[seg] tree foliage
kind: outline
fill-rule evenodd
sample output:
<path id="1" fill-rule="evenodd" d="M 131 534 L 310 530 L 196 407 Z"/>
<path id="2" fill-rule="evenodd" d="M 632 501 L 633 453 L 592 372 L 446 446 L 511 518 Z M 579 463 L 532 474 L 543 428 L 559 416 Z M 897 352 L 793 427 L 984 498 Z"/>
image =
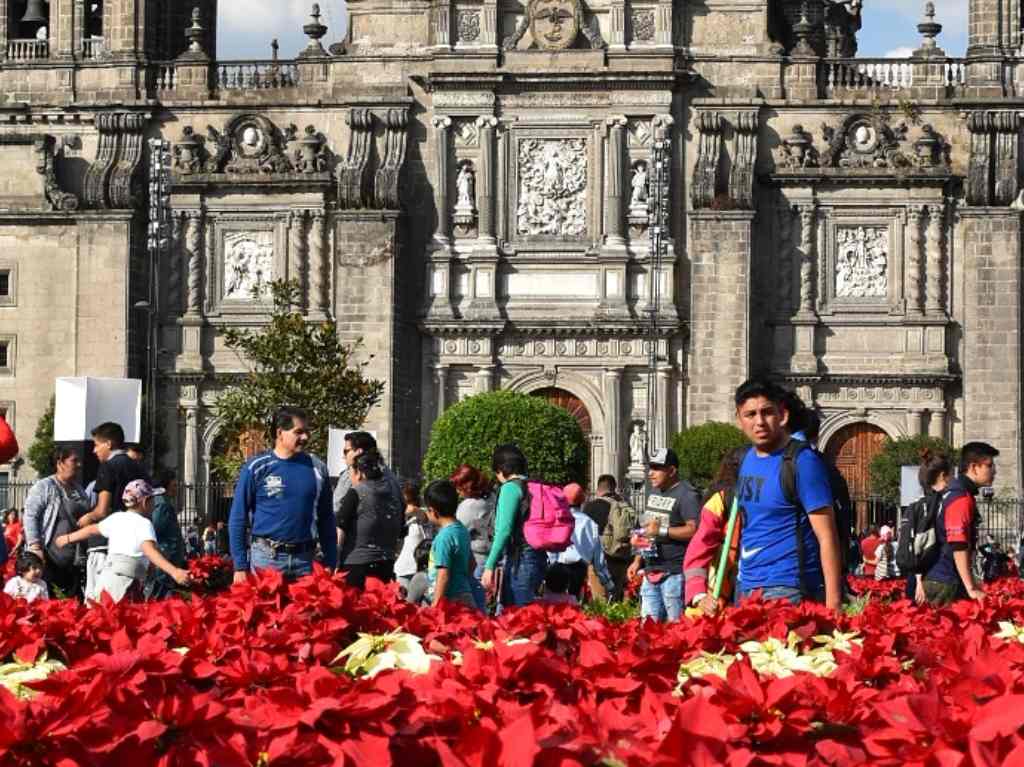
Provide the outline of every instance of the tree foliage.
<path id="1" fill-rule="evenodd" d="M 944 440 L 926 436 L 914 436 L 895 440 L 886 439 L 882 450 L 869 464 L 869 476 L 872 493 L 891 503 L 898 503 L 900 498 L 900 475 L 902 466 L 918 466 L 921 461 L 920 454 L 925 447 L 935 453 L 948 454 L 955 468 L 959 460 L 959 451 Z"/>
<path id="2" fill-rule="evenodd" d="M 489 471 L 493 450 L 501 444 L 514 443 L 521 448 L 528 460 L 530 475 L 550 483 L 559 484 L 584 481 L 587 463 L 586 440 L 579 424 L 567 411 L 537 397 L 504 391 L 475 395 L 448 409 L 434 424 L 429 448 L 423 463 L 423 473 L 427 479 L 447 478 L 461 464 L 465 463 Z"/>
<path id="3" fill-rule="evenodd" d="M 709 422 L 683 430 L 672 437 L 672 446 L 679 457 L 681 476 L 702 490 L 706 490 L 710 485 L 720 462 L 727 452 L 738 447 L 747 445 L 748 441 L 742 431 L 732 424 L 719 422 Z"/>
<path id="4" fill-rule="evenodd" d="M 27 452 L 27 461 L 39 477 L 50 476 L 55 470 L 52 461 L 52 457 L 54 450 L 55 397 L 51 397 L 49 404 L 38 422 L 32 443 Z"/>
<path id="5" fill-rule="evenodd" d="M 276 408 L 285 404 L 304 408 L 309 415 L 311 432 L 308 448 L 311 453 L 326 455 L 329 427 L 354 429 L 361 426 L 370 410 L 381 398 L 384 388 L 383 382 L 368 378 L 365 373 L 366 362 L 356 362 L 355 355 L 358 345 L 346 345 L 338 338 L 337 325 L 332 319 L 312 323 L 297 309 L 301 293 L 298 282 L 279 280 L 270 284 L 273 308 L 268 325 L 257 329 L 225 328 L 224 336 L 226 346 L 238 353 L 250 370 L 239 383 L 225 390 L 216 401 L 216 414 L 224 423 L 227 445 L 237 445 L 239 435 L 255 430 L 268 431 L 268 419 Z M 224 478 L 232 479 L 241 458 L 240 453 L 232 451 L 215 466 Z"/>

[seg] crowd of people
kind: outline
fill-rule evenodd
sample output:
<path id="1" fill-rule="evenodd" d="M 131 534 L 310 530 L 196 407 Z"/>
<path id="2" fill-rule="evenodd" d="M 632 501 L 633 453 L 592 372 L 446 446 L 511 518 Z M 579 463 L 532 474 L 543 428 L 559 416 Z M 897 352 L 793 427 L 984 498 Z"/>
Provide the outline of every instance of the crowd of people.
<path id="1" fill-rule="evenodd" d="M 958 473 L 947 456 L 923 454 L 920 473 L 923 498 L 905 513 L 899 531 L 889 524 L 851 541 L 851 503 L 841 475 L 816 446 L 821 420 L 793 394 L 766 380 L 746 381 L 735 393 L 736 420 L 750 444 L 725 454 L 704 497 L 680 472 L 679 456 L 664 446 L 651 452 L 644 507 L 636 510 L 619 491 L 615 476 L 601 476 L 592 493 L 576 482 L 557 487 L 531 475 L 528 457 L 513 443 L 496 447 L 489 466 L 460 465 L 451 476 L 425 486 L 401 482 L 384 462 L 372 435 L 357 430 L 344 437 L 344 469 L 333 486 L 325 463 L 307 452 L 310 420 L 300 408 L 282 407 L 272 417 L 273 448 L 248 460 L 239 474 L 227 523 L 182 532 L 173 503 L 177 485 L 172 472 L 151 479 L 117 423 L 101 424 L 92 434 L 101 469 L 89 489 L 78 485 L 79 459 L 73 450 L 56 450 L 53 474 L 34 484 L 25 503 L 24 518 L 5 520 L 5 549 L 17 553 L 16 573 L 4 590 L 25 599 L 81 594 L 85 599 L 162 598 L 189 584 L 186 558 L 199 553 L 230 553 L 237 583 L 257 569 L 276 569 L 289 579 L 312 573 L 314 561 L 343 573 L 348 584 L 361 590 L 369 578 L 396 582 L 408 601 L 426 606 L 451 601 L 485 613 L 540 600 L 577 605 L 586 599 L 620 600 L 638 592 L 641 616 L 658 621 L 676 621 L 688 607 L 710 614 L 756 594 L 797 603 L 812 599 L 837 610 L 847 593 L 847 575 L 854 572 L 879 579 L 906 577 L 908 597 L 933 604 L 985 597 L 970 565 L 978 546 L 978 490 L 993 483 L 997 450 L 982 441 L 963 445 Z"/>

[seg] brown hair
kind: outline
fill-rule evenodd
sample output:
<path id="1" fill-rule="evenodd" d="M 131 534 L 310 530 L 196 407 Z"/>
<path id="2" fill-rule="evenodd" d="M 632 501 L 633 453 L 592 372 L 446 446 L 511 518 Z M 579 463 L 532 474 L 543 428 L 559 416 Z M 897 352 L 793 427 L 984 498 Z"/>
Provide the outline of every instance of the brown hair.
<path id="1" fill-rule="evenodd" d="M 413 482 L 405 482 L 401 489 L 403 500 L 406 505 L 410 505 L 418 507 L 422 505 L 420 495 L 420 488 L 418 484 Z"/>
<path id="2" fill-rule="evenodd" d="M 952 475 L 952 463 L 949 457 L 941 453 L 934 453 L 928 448 L 924 448 L 919 452 L 920 464 L 918 477 L 920 485 L 926 493 L 931 490 L 940 475 L 944 474 Z"/>
<path id="3" fill-rule="evenodd" d="M 721 492 L 725 493 L 726 507 L 731 506 L 731 496 L 737 481 L 740 467 L 750 447 L 745 446 L 733 449 L 725 453 L 718 466 L 708 495 L 704 503 L 716 494 Z"/>
<path id="4" fill-rule="evenodd" d="M 485 498 L 490 490 L 490 481 L 479 469 L 467 464 L 462 464 L 451 475 L 450 480 L 455 486 L 459 493 L 469 498 Z"/>

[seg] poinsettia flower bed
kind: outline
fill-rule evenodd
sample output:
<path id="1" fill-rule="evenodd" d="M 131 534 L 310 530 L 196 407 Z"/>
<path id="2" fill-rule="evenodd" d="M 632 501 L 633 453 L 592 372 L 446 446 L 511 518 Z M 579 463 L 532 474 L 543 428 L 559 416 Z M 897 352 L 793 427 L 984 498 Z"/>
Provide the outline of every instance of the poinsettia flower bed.
<path id="1" fill-rule="evenodd" d="M 223 593 L 147 604 L 101 604 L 88 609 L 69 601 L 18 603 L 0 595 L 0 663 L 16 664 L 17 684 L 0 687 L 0 765 L 190 765 L 287 767 L 307 765 L 491 767 L 605 765 L 968 765 L 1021 764 L 1024 757 L 1024 584 L 1008 580 L 989 586 L 985 604 L 962 603 L 941 611 L 872 598 L 858 616 L 834 616 L 821 607 L 751 601 L 714 619 L 698 618 L 665 625 L 632 621 L 613 625 L 571 607 L 534 605 L 488 621 L 460 606 L 423 610 L 398 601 L 396 589 L 373 582 L 362 595 L 320 571 L 289 585 L 270 572 Z"/>

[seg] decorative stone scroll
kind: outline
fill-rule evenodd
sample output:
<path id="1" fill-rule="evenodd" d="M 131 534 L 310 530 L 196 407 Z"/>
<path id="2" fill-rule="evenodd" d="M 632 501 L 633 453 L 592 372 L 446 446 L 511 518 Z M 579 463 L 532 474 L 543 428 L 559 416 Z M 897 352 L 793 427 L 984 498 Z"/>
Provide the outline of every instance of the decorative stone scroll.
<path id="1" fill-rule="evenodd" d="M 524 138 L 519 142 L 518 161 L 519 193 L 516 217 L 516 231 L 518 235 L 576 238 L 585 236 L 587 229 L 587 202 L 588 160 L 586 139 L 558 139 Z"/>
<path id="2" fill-rule="evenodd" d="M 374 202 L 376 208 L 394 210 L 400 208 L 400 176 L 405 164 L 409 119 L 407 109 L 388 109 L 383 118 L 385 126 L 384 147 L 381 153 L 382 161 L 375 174 L 374 181 Z"/>
<path id="3" fill-rule="evenodd" d="M 357 108 L 351 110 L 346 116 L 346 123 L 350 126 L 351 132 L 347 155 L 338 165 L 338 205 L 344 209 L 355 209 L 367 207 L 369 200 L 370 177 L 369 172 L 369 163 L 373 137 L 373 114 L 369 109 Z"/>
<path id="4" fill-rule="evenodd" d="M 66 212 L 77 210 L 79 206 L 79 200 L 77 196 L 60 188 L 57 179 L 55 165 L 55 137 L 47 135 L 34 139 L 33 144 L 37 157 L 37 171 L 43 176 L 44 186 L 44 196 L 51 210 Z"/>
<path id="5" fill-rule="evenodd" d="M 729 195 L 740 209 L 749 209 L 753 208 L 754 168 L 756 160 L 759 123 L 759 112 L 755 111 L 739 112 L 734 129 L 734 143 L 733 160 L 729 183 Z"/>
<path id="6" fill-rule="evenodd" d="M 274 244 L 273 233 L 269 231 L 260 232 L 229 232 L 224 235 L 224 259 L 223 300 L 250 301 L 261 299 L 269 293 L 269 284 L 274 278 Z"/>
<path id="7" fill-rule="evenodd" d="M 888 293 L 889 237 L 888 228 L 862 227 L 838 227 L 836 234 L 835 298 L 875 298 L 884 299 Z"/>
<path id="8" fill-rule="evenodd" d="M 96 118 L 96 125 L 99 132 L 99 144 L 96 158 L 87 171 L 84 182 L 83 197 L 87 206 L 100 209 L 137 207 L 143 195 L 142 163 L 145 144 L 143 130 L 150 117 L 147 113 L 99 113 Z"/>
<path id="9" fill-rule="evenodd" d="M 692 202 L 695 209 L 709 208 L 715 197 L 718 181 L 722 144 L 722 133 L 725 123 L 721 114 L 717 112 L 699 112 L 695 123 L 699 136 L 698 154 L 694 170 L 692 190 Z"/>

